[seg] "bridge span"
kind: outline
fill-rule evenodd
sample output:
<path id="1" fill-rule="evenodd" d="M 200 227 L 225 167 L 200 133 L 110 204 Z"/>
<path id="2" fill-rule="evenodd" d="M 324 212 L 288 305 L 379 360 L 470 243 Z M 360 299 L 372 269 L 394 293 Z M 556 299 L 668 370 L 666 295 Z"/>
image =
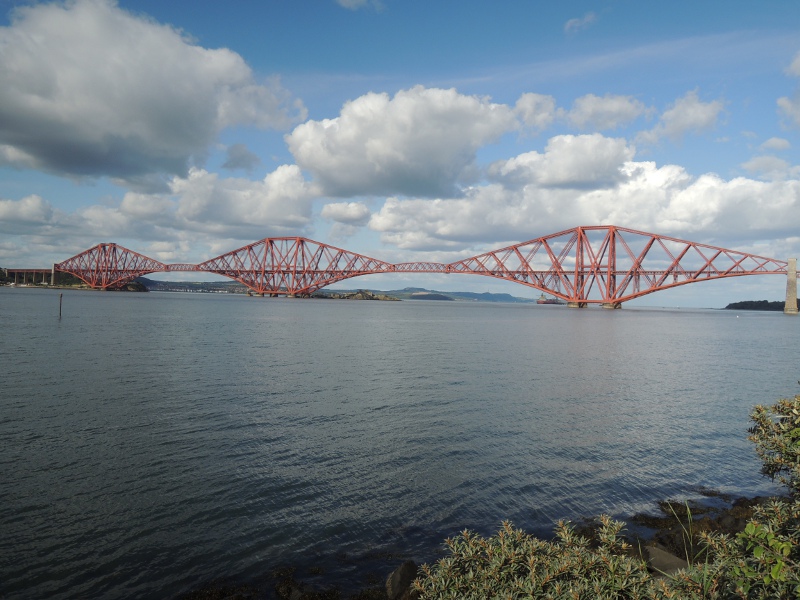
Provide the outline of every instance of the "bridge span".
<path id="1" fill-rule="evenodd" d="M 449 263 L 425 262 L 391 263 L 301 237 L 276 237 L 263 239 L 198 264 L 166 264 L 112 243 L 102 243 L 53 266 L 56 271 L 73 274 L 95 289 L 119 288 L 139 276 L 157 272 L 204 272 L 218 274 L 240 282 L 257 294 L 268 296 L 306 297 L 331 284 L 358 276 L 382 273 L 437 273 L 482 275 L 531 287 L 566 301 L 570 307 L 581 308 L 595 303 L 607 308 L 619 308 L 624 302 L 658 291 L 692 283 L 740 276 L 778 274 L 787 276 L 787 312 L 796 314 L 796 260 L 785 261 L 611 225 L 577 227 Z M 794 294 L 793 312 L 789 308 L 790 287 Z"/>

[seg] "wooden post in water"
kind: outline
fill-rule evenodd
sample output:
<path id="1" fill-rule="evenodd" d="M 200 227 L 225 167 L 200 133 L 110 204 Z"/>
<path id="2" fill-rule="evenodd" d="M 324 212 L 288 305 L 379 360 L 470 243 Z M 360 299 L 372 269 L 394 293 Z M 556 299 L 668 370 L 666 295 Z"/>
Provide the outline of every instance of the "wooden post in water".
<path id="1" fill-rule="evenodd" d="M 785 314 L 798 315 L 797 295 L 797 258 L 789 258 L 787 266 L 787 280 L 786 297 L 784 311 Z"/>

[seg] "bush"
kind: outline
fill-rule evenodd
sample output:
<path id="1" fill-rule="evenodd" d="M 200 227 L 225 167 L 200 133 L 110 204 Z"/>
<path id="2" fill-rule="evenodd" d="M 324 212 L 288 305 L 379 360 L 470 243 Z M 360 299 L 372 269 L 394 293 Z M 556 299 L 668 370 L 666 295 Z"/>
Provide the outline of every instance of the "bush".
<path id="1" fill-rule="evenodd" d="M 497 534 L 486 539 L 466 530 L 457 538 L 445 541 L 450 554 L 431 566 L 423 565 L 414 586 L 421 598 L 433 600 L 505 598 L 590 599 L 767 599 L 800 598 L 800 395 L 791 400 L 782 400 L 770 407 L 756 406 L 750 416 L 753 426 L 749 431 L 763 464 L 763 473 L 784 483 L 789 489 L 789 498 L 774 499 L 758 507 L 743 532 L 733 536 L 724 534 L 701 534 L 707 559 L 675 574 L 658 579 L 649 573 L 644 562 L 630 553 L 630 547 L 619 535 L 624 524 L 600 516 L 595 544 L 577 533 L 569 523 L 559 522 L 554 541 L 544 541 L 517 529 L 505 521 Z"/>
<path id="2" fill-rule="evenodd" d="M 423 565 L 423 577 L 415 583 L 423 598 L 455 599 L 474 598 L 630 598 L 648 598 L 649 578 L 645 563 L 626 554 L 629 547 L 618 535 L 623 524 L 602 516 L 598 530 L 599 546 L 591 549 L 587 538 L 576 534 L 571 526 L 563 522 L 558 523 L 555 541 L 547 542 L 516 529 L 506 521 L 498 534 L 487 539 L 465 530 L 458 538 L 446 540 L 451 556 L 441 559 L 433 568 Z"/>

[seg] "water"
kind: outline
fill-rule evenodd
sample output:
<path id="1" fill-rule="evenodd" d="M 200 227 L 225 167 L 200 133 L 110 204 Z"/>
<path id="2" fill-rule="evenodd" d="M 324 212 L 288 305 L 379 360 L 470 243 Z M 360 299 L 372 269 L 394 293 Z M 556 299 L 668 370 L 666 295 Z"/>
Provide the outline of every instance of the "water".
<path id="1" fill-rule="evenodd" d="M 796 343 L 800 320 L 779 314 L 699 310 L 624 309 L 616 311 L 476 303 L 311 301 L 202 294 L 125 294 L 64 291 L 63 316 L 59 321 L 57 291 L 0 288 L 0 596 L 7 598 L 171 598 L 219 577 L 259 583 L 276 564 L 324 565 L 327 580 L 346 585 L 383 558 L 389 570 L 404 559 L 430 560 L 438 555 L 442 540 L 466 527 L 490 535 L 504 519 L 545 536 L 555 520 L 607 513 L 620 517 L 654 509 L 656 500 L 697 496 L 700 486 L 748 496 L 777 490 L 758 474 L 758 462 L 746 435 L 750 408 L 797 393 Z"/>

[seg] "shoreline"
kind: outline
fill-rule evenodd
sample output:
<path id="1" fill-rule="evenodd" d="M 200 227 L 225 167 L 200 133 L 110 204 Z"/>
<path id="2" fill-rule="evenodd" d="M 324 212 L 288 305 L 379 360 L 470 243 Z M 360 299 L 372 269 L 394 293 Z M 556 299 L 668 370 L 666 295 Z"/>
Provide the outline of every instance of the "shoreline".
<path id="1" fill-rule="evenodd" d="M 385 586 L 394 573 L 413 560 L 417 568 L 422 562 L 416 562 L 419 558 L 402 553 L 383 552 L 351 558 L 334 552 L 329 555 L 317 557 L 316 565 L 301 561 L 271 567 L 265 575 L 252 582 L 237 582 L 235 578 L 211 581 L 178 596 L 177 600 L 252 600 L 270 598 L 281 600 L 384 600 L 389 598 Z M 652 573 L 672 572 L 688 564 L 687 560 L 700 555 L 701 549 L 698 536 L 701 532 L 734 534 L 743 531 L 756 506 L 778 496 L 738 496 L 704 488 L 697 491 L 701 498 L 686 500 L 667 499 L 657 502 L 652 511 L 637 513 L 621 520 L 626 524 L 621 534 L 631 544 L 633 553 L 647 562 Z M 596 517 L 571 520 L 578 533 L 591 540 L 596 529 Z M 341 583 L 347 570 L 359 572 L 354 582 L 345 586 Z M 338 573 L 325 567 L 335 558 L 342 570 Z M 445 536 L 441 536 L 442 551 L 434 558 L 423 562 L 434 562 L 443 556 Z M 694 539 L 688 543 L 686 531 L 692 531 Z"/>

